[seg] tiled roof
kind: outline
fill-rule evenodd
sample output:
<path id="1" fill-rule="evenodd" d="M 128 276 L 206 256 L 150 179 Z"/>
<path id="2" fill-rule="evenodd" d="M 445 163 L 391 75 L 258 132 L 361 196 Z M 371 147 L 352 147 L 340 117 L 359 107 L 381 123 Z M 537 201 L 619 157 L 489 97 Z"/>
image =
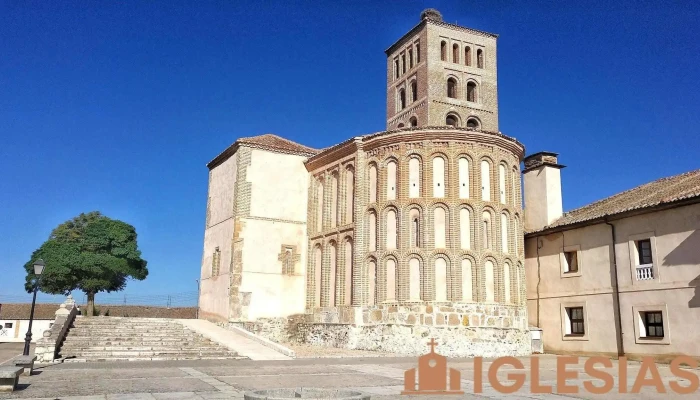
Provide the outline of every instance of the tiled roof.
<path id="1" fill-rule="evenodd" d="M 582 223 L 637 210 L 661 206 L 680 201 L 696 198 L 700 199 L 700 169 L 661 179 L 634 188 L 568 212 L 548 226 L 535 231 L 539 232 L 559 227 Z"/>
<path id="2" fill-rule="evenodd" d="M 31 303 L 12 303 L 6 304 L 0 304 L 0 320 L 28 320 L 30 315 L 31 307 Z M 59 309 L 60 305 L 58 304 L 44 304 L 37 303 L 35 306 L 34 319 L 44 320 L 48 319 L 52 321 L 55 317 L 55 312 Z"/>
<path id="3" fill-rule="evenodd" d="M 312 156 L 320 152 L 321 150 L 302 145 L 292 141 L 273 134 L 263 134 L 258 136 L 239 138 L 231 145 L 207 164 L 210 169 L 229 157 L 234 153 L 240 145 L 289 154 L 308 156 Z"/>

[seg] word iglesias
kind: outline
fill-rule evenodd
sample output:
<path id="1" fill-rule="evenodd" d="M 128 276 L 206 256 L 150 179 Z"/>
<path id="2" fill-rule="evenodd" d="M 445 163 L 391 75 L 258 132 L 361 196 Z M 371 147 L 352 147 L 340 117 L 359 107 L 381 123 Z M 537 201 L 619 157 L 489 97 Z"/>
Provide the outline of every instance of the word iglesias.
<path id="1" fill-rule="evenodd" d="M 653 357 L 644 357 L 641 362 L 640 368 L 631 388 L 628 387 L 628 366 L 626 357 L 620 357 L 618 361 L 618 374 L 619 378 L 617 382 L 612 374 L 597 366 L 610 369 L 613 365 L 611 359 L 597 356 L 587 359 L 584 364 L 584 374 L 603 383 L 593 380 L 583 380 L 583 388 L 588 392 L 594 394 L 607 394 L 617 387 L 617 393 L 640 393 L 642 387 L 651 386 L 655 388 L 658 393 L 668 393 Z M 522 388 L 526 380 L 525 368 L 522 362 L 514 357 L 502 357 L 494 360 L 488 368 L 488 383 L 498 392 L 507 394 L 514 393 Z M 680 394 L 688 394 L 695 393 L 700 385 L 700 377 L 691 371 L 682 368 L 683 365 L 693 369 L 698 368 L 698 362 L 691 357 L 679 356 L 670 363 L 670 371 L 675 377 L 689 381 L 682 384 L 678 381 L 669 381 L 668 385 L 671 391 Z M 579 365 L 579 358 L 575 356 L 558 356 L 556 367 L 556 394 L 576 394 L 582 389 L 574 385 L 567 385 L 567 380 L 578 380 L 580 371 L 574 370 L 567 370 L 567 366 Z M 531 356 L 530 363 L 530 385 L 531 393 L 553 393 L 552 385 L 540 385 L 539 358 Z M 483 360 L 480 356 L 474 359 L 474 393 L 483 393 Z M 524 372 L 510 372 L 506 375 L 509 383 L 499 382 L 498 373 L 499 367 L 508 366 Z"/>

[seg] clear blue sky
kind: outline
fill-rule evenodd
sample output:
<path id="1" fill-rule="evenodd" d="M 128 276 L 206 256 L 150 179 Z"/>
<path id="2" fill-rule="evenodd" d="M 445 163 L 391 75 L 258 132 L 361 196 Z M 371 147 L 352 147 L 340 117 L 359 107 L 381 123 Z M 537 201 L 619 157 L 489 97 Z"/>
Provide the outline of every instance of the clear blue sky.
<path id="1" fill-rule="evenodd" d="M 440 9 L 446 21 L 498 33 L 500 130 L 524 142 L 529 153 L 545 150 L 560 153 L 560 162 L 568 166 L 563 172 L 564 208 L 574 208 L 663 176 L 700 168 L 700 41 L 700 8 L 695 1 L 643 1 L 614 6 L 607 1 L 566 2 L 552 1 L 384 1 L 309 1 L 303 2 L 181 1 L 57 2 L 0 0 L 0 301 L 31 299 L 23 294 L 23 265 L 56 225 L 82 212 L 96 210 L 136 226 L 144 258 L 149 261 L 150 276 L 144 282 L 131 282 L 125 291 L 132 296 L 196 291 L 201 259 L 207 187 L 206 163 L 238 138 L 271 132 L 313 147 L 329 146 L 353 136 L 385 129 L 385 49 L 418 22 L 421 10 L 430 7 Z"/>

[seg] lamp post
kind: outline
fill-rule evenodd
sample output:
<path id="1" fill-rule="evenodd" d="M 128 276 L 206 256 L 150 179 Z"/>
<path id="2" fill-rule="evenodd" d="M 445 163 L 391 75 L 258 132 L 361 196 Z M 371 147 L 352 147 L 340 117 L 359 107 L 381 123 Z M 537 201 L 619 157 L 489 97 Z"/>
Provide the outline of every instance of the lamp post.
<path id="1" fill-rule="evenodd" d="M 32 335 L 32 326 L 35 307 L 36 297 L 39 287 L 41 275 L 43 272 L 45 265 L 44 261 L 41 258 L 34 263 L 34 271 L 36 276 L 36 280 L 34 284 L 33 299 L 30 313 L 29 326 L 25 339 L 25 344 L 23 353 L 24 357 L 29 355 L 30 346 Z"/>

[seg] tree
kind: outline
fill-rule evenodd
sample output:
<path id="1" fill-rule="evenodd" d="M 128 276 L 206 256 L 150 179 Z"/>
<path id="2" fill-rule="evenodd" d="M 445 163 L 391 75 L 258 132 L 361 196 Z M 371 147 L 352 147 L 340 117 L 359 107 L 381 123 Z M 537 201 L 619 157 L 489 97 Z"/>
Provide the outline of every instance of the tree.
<path id="1" fill-rule="evenodd" d="M 53 230 L 47 241 L 34 251 L 30 260 L 24 265 L 27 272 L 25 288 L 30 293 L 33 289 L 34 273 L 33 262 L 41 257 L 47 264 L 41 278 L 41 290 L 46 293 L 55 294 L 67 294 L 72 291 L 78 289 L 86 293 L 88 301 L 87 308 L 87 316 L 93 316 L 95 293 L 120 291 L 125 288 L 128 278 L 143 280 L 148 276 L 147 263 L 142 257 L 137 245 L 137 235 L 134 227 L 122 221 L 110 219 L 98 212 L 83 213 L 60 225 Z"/>

